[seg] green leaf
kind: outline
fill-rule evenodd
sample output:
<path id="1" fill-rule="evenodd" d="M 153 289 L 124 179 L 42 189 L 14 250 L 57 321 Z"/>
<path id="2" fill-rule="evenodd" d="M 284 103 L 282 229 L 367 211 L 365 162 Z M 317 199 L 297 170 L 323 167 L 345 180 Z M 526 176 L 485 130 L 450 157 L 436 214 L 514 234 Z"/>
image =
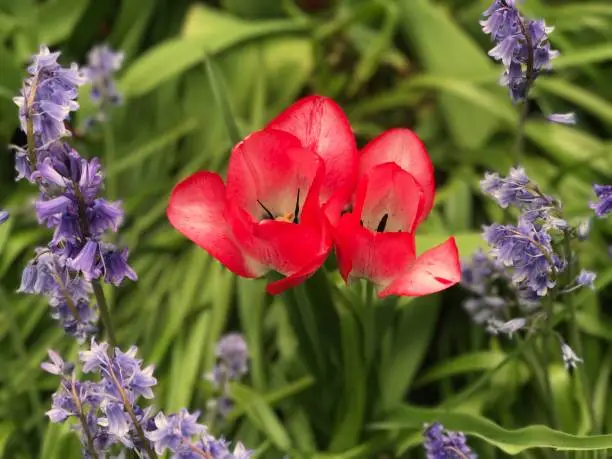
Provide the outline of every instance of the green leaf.
<path id="1" fill-rule="evenodd" d="M 125 72 L 119 83 L 120 91 L 127 97 L 134 97 L 142 95 L 154 89 L 164 82 L 182 73 L 204 59 L 206 52 L 204 47 L 199 40 L 191 40 L 183 38 L 169 40 L 153 47 L 137 59 Z"/>
<path id="2" fill-rule="evenodd" d="M 406 36 L 408 37 L 425 66 L 431 73 L 453 79 L 467 79 L 489 71 L 493 65 L 483 51 L 457 24 L 445 11 L 427 0 L 403 0 L 399 2 L 401 22 Z M 470 149 L 481 147 L 493 132 L 498 123 L 479 107 L 469 106 L 454 96 L 445 95 L 440 98 L 440 104 L 453 139 L 459 146 Z"/>
<path id="3" fill-rule="evenodd" d="M 515 430 L 505 429 L 486 418 L 478 415 L 454 412 L 433 408 L 423 408 L 405 405 L 387 415 L 384 421 L 374 424 L 373 429 L 395 430 L 414 429 L 421 429 L 424 423 L 440 422 L 449 430 L 461 431 L 468 435 L 477 437 L 495 446 L 508 454 L 515 455 L 531 448 L 552 448 L 565 451 L 574 450 L 574 451 L 603 450 L 612 448 L 612 435 L 578 436 L 555 430 L 543 425 L 535 425 Z"/>
<path id="4" fill-rule="evenodd" d="M 117 155 L 118 159 L 114 162 L 108 165 L 106 172 L 107 177 L 114 176 L 119 173 L 142 164 L 149 158 L 182 137 L 192 132 L 197 128 L 197 124 L 195 120 L 190 118 L 181 122 L 174 126 L 154 136 L 151 140 L 126 149 L 126 151 Z"/>
<path id="5" fill-rule="evenodd" d="M 316 382 L 310 375 L 293 382 L 263 395 L 263 399 L 271 406 L 274 406 L 287 399 L 289 399 L 312 386 Z M 228 414 L 227 419 L 229 423 L 235 420 L 243 414 L 245 410 L 240 408 L 235 408 Z"/>
<path id="6" fill-rule="evenodd" d="M 266 20 L 243 20 L 224 13 L 217 9 L 200 4 L 196 4 L 189 8 L 181 34 L 185 38 L 198 38 L 210 55 L 220 53 L 240 44 L 273 36 L 277 34 L 283 34 L 299 32 L 306 32 L 308 28 L 308 22 L 292 19 Z"/>
<path id="7" fill-rule="evenodd" d="M 494 368 L 506 358 L 506 354 L 499 351 L 478 351 L 460 355 L 456 357 L 439 363 L 430 368 L 416 381 L 415 386 L 421 386 L 442 379 L 461 374 L 473 372 L 490 370 Z"/>
<path id="8" fill-rule="evenodd" d="M 286 452 L 291 449 L 291 439 L 279 419 L 271 408 L 260 394 L 245 386 L 234 383 L 230 385 L 230 395 L 237 405 L 244 410 L 246 414 L 256 427 L 267 435 L 271 442 L 282 451 Z"/>
<path id="9" fill-rule="evenodd" d="M 367 391 L 367 378 L 365 364 L 361 351 L 362 345 L 358 321 L 352 312 L 341 303 L 336 305 L 340 321 L 340 328 L 343 366 L 344 372 L 343 377 L 344 387 L 340 403 L 337 404 L 338 410 L 336 414 L 338 422 L 334 430 L 331 442 L 329 446 L 329 451 L 342 451 L 358 443 L 364 420 L 365 415 Z"/>
<path id="10" fill-rule="evenodd" d="M 219 70 L 209 58 L 205 60 L 205 66 L 215 100 L 218 107 L 221 112 L 230 142 L 235 145 L 241 141 L 242 137 L 237 123 L 233 113 L 227 92 L 227 87 L 223 80 L 222 76 Z"/>
<path id="11" fill-rule="evenodd" d="M 8 441 L 15 428 L 14 425 L 8 422 L 2 422 L 0 425 L 0 458 L 4 457 L 5 448 Z"/>
<path id="12" fill-rule="evenodd" d="M 576 317 L 578 325 L 584 332 L 590 335 L 612 342 L 612 322 L 611 322 L 603 317 L 599 317 L 589 313 L 583 312 L 579 312 Z"/>
<path id="13" fill-rule="evenodd" d="M 578 48 L 562 54 L 559 58 L 554 60 L 554 69 L 564 69 L 584 66 L 588 64 L 594 64 L 606 61 L 612 59 L 612 45 L 606 43 L 604 44 L 597 44 L 591 45 L 585 48 Z"/>
<path id="14" fill-rule="evenodd" d="M 439 297 L 432 295 L 427 297 L 412 299 L 399 310 L 388 351 L 383 356 L 378 377 L 380 385 L 384 389 L 380 401 L 380 410 L 386 411 L 402 400 L 406 392 L 412 383 L 418 369 L 429 347 L 434 331 L 439 309 Z"/>
<path id="15" fill-rule="evenodd" d="M 538 89 L 555 95 L 566 100 L 571 103 L 589 112 L 609 124 L 612 124 L 612 104 L 608 103 L 604 98 L 584 89 L 574 85 L 561 78 L 544 77 L 538 79 L 537 86 Z"/>
<path id="16" fill-rule="evenodd" d="M 89 4 L 89 0 L 57 0 L 43 3 L 40 7 L 38 13 L 41 20 L 36 27 L 38 35 L 38 41 L 41 43 L 51 44 L 63 41 L 70 35 Z"/>
<path id="17" fill-rule="evenodd" d="M 474 252 L 479 248 L 484 249 L 487 247 L 486 242 L 484 241 L 480 232 L 466 232 L 464 233 L 460 233 L 452 234 L 456 241 L 460 253 L 460 257 L 464 258 L 471 257 Z M 450 234 L 421 234 L 417 232 L 416 240 L 417 248 L 417 253 L 421 253 L 442 243 L 450 237 Z"/>

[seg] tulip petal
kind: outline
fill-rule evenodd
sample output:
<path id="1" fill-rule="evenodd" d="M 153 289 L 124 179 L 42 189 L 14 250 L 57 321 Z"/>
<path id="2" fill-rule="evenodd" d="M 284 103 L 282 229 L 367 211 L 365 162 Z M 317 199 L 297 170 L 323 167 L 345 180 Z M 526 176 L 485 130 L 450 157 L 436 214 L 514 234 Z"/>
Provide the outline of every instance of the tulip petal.
<path id="1" fill-rule="evenodd" d="M 281 293 L 302 283 L 315 273 L 318 268 L 324 263 L 329 251 L 325 251 L 311 261 L 309 265 L 305 266 L 302 270 L 277 281 L 268 284 L 266 288 L 267 293 L 271 295 L 276 295 Z"/>
<path id="2" fill-rule="evenodd" d="M 276 217 L 291 214 L 295 210 L 299 192 L 299 209 L 302 209 L 321 162 L 320 158 L 315 153 L 303 149 L 298 139 L 292 135 L 282 131 L 268 130 L 253 133 L 236 146 L 231 154 L 227 176 L 227 201 L 246 210 L 257 220 L 269 216 L 268 211 Z"/>
<path id="3" fill-rule="evenodd" d="M 416 259 L 401 276 L 393 280 L 391 284 L 379 293 L 380 298 L 391 295 L 408 296 L 421 296 L 438 292 L 446 289 L 458 283 L 461 277 L 461 271 L 458 251 L 455 240 L 451 237 L 443 243 L 425 252 Z"/>
<path id="4" fill-rule="evenodd" d="M 266 273 L 263 267 L 245 257 L 233 238 L 228 224 L 225 218 L 226 206 L 225 187 L 220 177 L 216 174 L 208 172 L 198 172 L 179 183 L 172 191 L 167 211 L 167 215 L 171 224 L 180 232 L 205 250 L 229 269 L 236 274 L 245 277 L 258 277 Z"/>
<path id="5" fill-rule="evenodd" d="M 372 168 L 361 178 L 355 197 L 355 206 L 353 213 L 359 216 L 363 226 L 373 231 L 397 232 L 401 231 L 412 233 L 423 211 L 424 203 L 423 190 L 412 175 L 399 167 L 396 163 L 385 163 Z M 384 220 L 384 228 L 379 229 L 380 223 Z"/>
<path id="6" fill-rule="evenodd" d="M 305 199 L 298 224 L 274 220 L 267 220 L 257 221 L 244 210 L 232 205 L 228 214 L 233 233 L 239 241 L 242 249 L 261 264 L 286 276 L 286 278 L 272 283 L 268 286 L 269 293 L 276 294 L 300 283 L 309 277 L 325 260 L 331 248 L 331 235 L 329 227 L 319 203 L 319 193 L 324 171 L 323 163 L 319 160 L 319 166 L 315 178 Z"/>
<path id="7" fill-rule="evenodd" d="M 367 229 L 360 225 L 359 217 L 354 214 L 345 214 L 340 219 L 339 223 L 334 230 L 334 238 L 340 273 L 347 282 L 354 278 L 367 278 L 380 287 L 384 288 L 396 277 L 401 274 L 415 257 L 415 249 L 414 236 L 408 232 L 378 233 Z"/>
<path id="8" fill-rule="evenodd" d="M 376 166 L 384 163 L 393 162 L 412 175 L 423 189 L 423 210 L 419 217 L 419 223 L 425 219 L 433 206 L 435 191 L 435 184 L 433 166 L 425 147 L 415 133 L 407 129 L 396 128 L 386 131 L 366 145 L 361 153 L 359 175 L 360 177 Z"/>
<path id="9" fill-rule="evenodd" d="M 325 203 L 334 193 L 341 192 L 344 202 L 348 201 L 356 183 L 357 178 L 358 156 L 356 142 L 349 122 L 341 108 L 333 100 L 320 96 L 314 95 L 299 100 L 273 120 L 266 129 L 275 129 L 291 133 L 301 141 L 303 147 L 313 151 L 321 157 L 325 165 L 325 178 L 323 182 L 321 193 L 321 202 Z"/>

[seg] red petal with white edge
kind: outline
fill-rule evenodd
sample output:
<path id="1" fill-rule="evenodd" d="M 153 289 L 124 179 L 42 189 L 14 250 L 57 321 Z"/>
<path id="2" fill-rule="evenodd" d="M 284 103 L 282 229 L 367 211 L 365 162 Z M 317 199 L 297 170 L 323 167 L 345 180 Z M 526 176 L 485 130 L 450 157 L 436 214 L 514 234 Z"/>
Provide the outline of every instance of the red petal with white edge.
<path id="1" fill-rule="evenodd" d="M 355 205 L 353 213 L 359 216 L 365 227 L 373 231 L 377 230 L 380 223 L 384 220 L 384 232 L 406 232 L 413 233 L 424 208 L 423 192 L 422 188 L 411 174 L 402 169 L 395 163 L 385 163 L 372 168 L 361 178 L 355 197 Z"/>
<path id="2" fill-rule="evenodd" d="M 414 235 L 405 232 L 385 233 L 373 232 L 361 226 L 358 217 L 354 214 L 345 214 L 340 219 L 339 223 L 334 230 L 334 239 L 340 272 L 342 276 L 347 282 L 354 278 L 366 278 L 384 289 L 394 278 L 401 274 L 415 257 Z"/>
<path id="3" fill-rule="evenodd" d="M 418 257 L 409 267 L 406 272 L 397 278 L 386 288 L 379 293 L 380 298 L 391 295 L 408 296 L 423 296 L 444 290 L 458 283 L 461 277 L 461 271 L 458 251 L 455 240 L 452 236 L 445 242 L 427 251 Z"/>
<path id="4" fill-rule="evenodd" d="M 376 166 L 385 163 L 394 162 L 413 176 L 423 189 L 423 211 L 419 218 L 419 223 L 425 219 L 433 207 L 435 192 L 434 172 L 432 163 L 425 147 L 416 134 L 408 129 L 397 128 L 386 131 L 366 145 L 361 153 L 359 173 L 360 177 Z"/>
<path id="5" fill-rule="evenodd" d="M 170 222 L 176 229 L 205 250 L 229 269 L 236 274 L 245 277 L 259 277 L 265 273 L 265 269 L 246 258 L 234 241 L 228 224 L 225 218 L 226 206 L 225 187 L 221 178 L 216 174 L 209 172 L 198 172 L 187 178 L 175 186 L 171 194 L 167 210 L 167 215 Z"/>
<path id="6" fill-rule="evenodd" d="M 348 202 L 355 186 L 357 178 L 358 158 L 356 143 L 350 124 L 343 111 L 333 100 L 321 96 L 313 95 L 299 100 L 273 120 L 267 127 L 288 132 L 297 137 L 305 148 L 313 150 L 323 159 L 326 171 L 321 193 L 321 203 L 326 202 L 334 193 L 341 191 L 344 201 Z"/>

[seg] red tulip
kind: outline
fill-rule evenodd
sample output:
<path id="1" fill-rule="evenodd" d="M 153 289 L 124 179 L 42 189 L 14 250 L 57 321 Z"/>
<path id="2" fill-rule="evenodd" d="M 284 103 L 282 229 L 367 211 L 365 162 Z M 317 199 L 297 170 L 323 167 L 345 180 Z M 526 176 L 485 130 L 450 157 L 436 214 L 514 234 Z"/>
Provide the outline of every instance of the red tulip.
<path id="1" fill-rule="evenodd" d="M 358 185 L 350 211 L 342 215 L 334 229 L 334 239 L 341 274 L 346 281 L 356 278 L 366 278 L 377 285 L 380 297 L 391 295 L 420 296 L 443 290 L 457 283 L 460 279 L 460 265 L 454 237 L 416 257 L 414 233 L 417 227 L 429 214 L 434 202 L 435 187 L 432 163 L 423 144 L 414 133 L 406 129 L 393 129 L 384 133 L 367 145 L 361 153 Z"/>
<path id="2" fill-rule="evenodd" d="M 357 174 L 357 152 L 353 135 L 345 115 L 332 100 L 318 96 L 312 96 L 299 101 L 273 121 L 266 129 L 253 133 L 235 146 L 231 154 L 225 185 L 219 175 L 209 172 L 198 172 L 178 184 L 172 192 L 167 212 L 171 224 L 182 233 L 209 253 L 237 275 L 252 278 L 262 276 L 271 270 L 281 273 L 285 278 L 268 285 L 267 292 L 276 294 L 302 282 L 315 272 L 326 259 L 332 244 L 329 222 L 324 214 L 338 211 L 349 199 L 354 188 Z"/>

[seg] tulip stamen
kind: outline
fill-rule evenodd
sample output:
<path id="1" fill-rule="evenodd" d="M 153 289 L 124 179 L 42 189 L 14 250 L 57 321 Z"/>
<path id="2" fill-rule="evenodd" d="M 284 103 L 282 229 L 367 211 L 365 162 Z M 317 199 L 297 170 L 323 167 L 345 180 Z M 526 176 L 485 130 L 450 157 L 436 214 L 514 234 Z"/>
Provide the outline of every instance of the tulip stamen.
<path id="1" fill-rule="evenodd" d="M 265 211 L 267 215 L 265 217 L 264 215 L 264 219 L 270 219 L 274 220 L 274 216 L 270 210 L 259 200 L 257 200 L 257 202 L 263 209 Z"/>
<path id="2" fill-rule="evenodd" d="M 388 214 L 385 214 L 382 218 L 377 227 L 376 231 L 379 232 L 384 232 L 388 219 Z"/>
<path id="3" fill-rule="evenodd" d="M 299 201 L 300 195 L 300 189 L 298 188 L 294 214 L 293 219 L 293 223 L 297 224 L 298 222 L 299 224 L 299 215 L 300 205 Z"/>

